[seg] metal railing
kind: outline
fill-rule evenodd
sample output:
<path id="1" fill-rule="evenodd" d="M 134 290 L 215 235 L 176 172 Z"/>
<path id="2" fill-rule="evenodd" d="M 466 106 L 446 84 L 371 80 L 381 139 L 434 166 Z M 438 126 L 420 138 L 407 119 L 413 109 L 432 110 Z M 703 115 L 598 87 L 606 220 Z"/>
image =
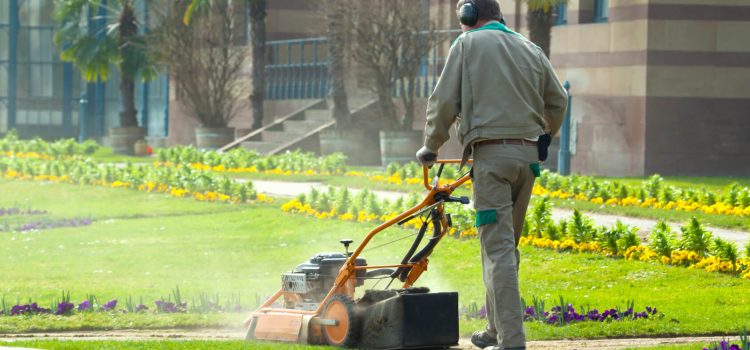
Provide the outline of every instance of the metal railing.
<path id="1" fill-rule="evenodd" d="M 266 77 L 266 99 L 271 100 L 294 99 L 317 99 L 327 97 L 330 86 L 330 79 L 327 38 L 310 38 L 308 39 L 301 39 L 270 41 L 266 43 L 270 61 L 265 65 Z"/>
<path id="2" fill-rule="evenodd" d="M 331 81 L 329 68 L 328 47 L 327 37 L 316 38 L 268 41 L 266 45 L 266 55 L 270 58 L 265 67 L 266 77 L 266 90 L 265 96 L 267 100 L 308 99 L 314 99 L 325 98 L 329 93 Z M 447 52 L 451 42 L 460 34 L 461 30 L 442 30 L 435 32 L 439 37 L 438 42 L 422 60 L 417 78 L 413 85 L 405 89 L 414 89 L 416 97 L 428 97 L 434 88 L 445 64 Z M 393 88 L 393 97 L 401 96 L 402 90 L 399 85 Z"/>

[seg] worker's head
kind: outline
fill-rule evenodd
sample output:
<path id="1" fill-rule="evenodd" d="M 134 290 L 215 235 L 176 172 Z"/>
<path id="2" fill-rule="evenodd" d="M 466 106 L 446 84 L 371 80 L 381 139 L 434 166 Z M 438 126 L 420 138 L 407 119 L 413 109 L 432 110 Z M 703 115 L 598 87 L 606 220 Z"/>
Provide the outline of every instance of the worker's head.
<path id="1" fill-rule="evenodd" d="M 498 0 L 458 0 L 457 5 L 457 15 L 463 31 L 466 31 L 480 27 L 491 21 L 502 21 L 502 14 Z"/>

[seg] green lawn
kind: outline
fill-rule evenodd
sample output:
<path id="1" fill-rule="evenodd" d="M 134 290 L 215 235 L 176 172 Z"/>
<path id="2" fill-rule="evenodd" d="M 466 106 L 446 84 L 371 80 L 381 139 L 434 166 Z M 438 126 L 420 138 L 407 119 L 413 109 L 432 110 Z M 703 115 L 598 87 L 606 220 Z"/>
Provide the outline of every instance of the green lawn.
<path id="1" fill-rule="evenodd" d="M 8 343 L 4 343 L 0 341 L 0 346 L 21 347 L 28 347 L 40 349 L 69 350 L 134 350 L 138 349 L 149 350 L 176 350 L 180 349 L 211 350 L 231 350 L 250 349 L 261 350 L 278 349 L 282 347 L 276 344 L 262 343 L 245 343 L 241 341 L 201 341 L 179 340 L 145 341 L 115 341 L 57 340 L 37 340 L 33 341 L 23 341 Z M 334 349 L 330 347 L 316 346 L 307 346 L 288 344 L 284 344 L 282 348 L 290 350 L 295 350 Z"/>
<path id="2" fill-rule="evenodd" d="M 255 306 L 256 300 L 272 293 L 278 287 L 280 273 L 288 271 L 318 251 L 340 251 L 339 238 L 360 239 L 373 225 L 314 219 L 280 212 L 278 205 L 228 205 L 199 202 L 127 190 L 0 180 L 0 208 L 19 204 L 49 211 L 49 217 L 91 216 L 94 222 L 91 226 L 44 230 L 28 233 L 0 232 L 0 264 L 3 276 L 0 292 L 10 304 L 32 298 L 45 306 L 63 290 L 70 291 L 73 301 L 79 302 L 88 294 L 94 294 L 101 300 L 118 299 L 123 306 L 125 297 L 143 298 L 149 306 L 178 286 L 187 301 L 203 292 L 227 298 L 238 295 L 246 309 Z M 740 316 L 750 314 L 750 281 L 724 275 L 648 263 L 630 262 L 585 254 L 561 254 L 524 246 L 521 276 L 522 293 L 528 300 L 533 296 L 547 298 L 547 309 L 562 296 L 575 305 L 596 308 L 625 307 L 628 300 L 635 300 L 637 310 L 653 305 L 666 314 L 663 319 L 631 322 L 583 323 L 559 327 L 535 323 L 527 324 L 529 339 L 598 338 L 617 336 L 738 333 L 743 325 Z M 105 313 L 70 317 L 0 317 L 0 332 L 54 329 L 99 329 L 197 327 L 238 327 L 245 313 L 170 316 L 149 314 L 123 315 Z M 436 290 L 458 290 L 461 305 L 483 304 L 484 293 L 481 281 L 478 241 L 446 239 L 435 251 L 428 271 L 420 282 Z M 399 260 L 410 240 L 402 240 L 396 244 L 364 252 L 370 264 Z M 412 234 L 396 228 L 386 232 L 372 247 Z M 483 320 L 461 320 L 461 333 L 465 334 L 482 327 Z"/>
<path id="3" fill-rule="evenodd" d="M 124 163 L 129 161 L 133 163 L 149 163 L 155 161 L 155 158 L 151 157 L 132 156 L 114 153 L 111 147 L 100 147 L 91 157 L 96 160 L 101 162 L 114 163 Z M 156 150 L 154 150 L 153 154 L 156 154 Z"/>

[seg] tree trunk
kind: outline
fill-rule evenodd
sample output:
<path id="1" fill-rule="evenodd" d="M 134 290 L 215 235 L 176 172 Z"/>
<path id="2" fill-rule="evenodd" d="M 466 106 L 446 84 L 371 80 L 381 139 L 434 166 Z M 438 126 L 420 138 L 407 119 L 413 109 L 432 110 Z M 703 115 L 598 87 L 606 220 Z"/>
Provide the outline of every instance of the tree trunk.
<path id="1" fill-rule="evenodd" d="M 263 111 L 263 102 L 265 98 L 265 54 L 266 32 L 266 25 L 265 21 L 266 15 L 266 0 L 251 0 L 249 8 L 251 44 L 252 48 L 252 92 L 250 98 L 251 102 L 252 122 L 252 129 L 260 129 L 263 125 L 264 114 Z"/>
<path id="2" fill-rule="evenodd" d="M 398 125 L 398 120 L 396 110 L 391 92 L 389 81 L 384 77 L 379 75 L 376 79 L 378 98 L 382 120 L 384 120 L 384 125 L 381 127 L 386 130 L 394 130 Z"/>
<path id="3" fill-rule="evenodd" d="M 129 62 L 123 61 L 120 65 L 122 74 L 120 86 L 122 102 L 122 110 L 120 113 L 120 127 L 131 127 L 138 126 L 137 115 L 137 111 L 135 107 L 135 76 L 128 74 L 129 70 L 124 67 L 133 66 Z M 131 41 L 133 37 L 137 35 L 137 24 L 135 14 L 132 7 L 128 4 L 125 4 L 119 19 L 119 44 L 121 49 L 133 44 Z M 126 60 L 129 55 L 123 55 Z"/>
<path id="4" fill-rule="evenodd" d="M 327 15 L 328 25 L 328 52 L 330 59 L 330 63 L 329 67 L 332 77 L 333 118 L 335 119 L 337 128 L 342 129 L 349 127 L 351 120 L 350 110 L 348 104 L 348 97 L 346 89 L 345 78 L 346 73 L 344 52 L 345 48 L 345 33 L 346 27 L 344 23 L 344 12 L 339 10 L 340 3 L 336 0 L 332 0 L 334 5 L 329 10 Z"/>
<path id="5" fill-rule="evenodd" d="M 530 33 L 529 39 L 534 43 L 540 47 L 548 58 L 550 57 L 551 29 L 553 22 L 553 17 L 552 10 L 545 11 L 544 9 L 533 10 L 529 9 L 528 14 L 528 21 Z"/>

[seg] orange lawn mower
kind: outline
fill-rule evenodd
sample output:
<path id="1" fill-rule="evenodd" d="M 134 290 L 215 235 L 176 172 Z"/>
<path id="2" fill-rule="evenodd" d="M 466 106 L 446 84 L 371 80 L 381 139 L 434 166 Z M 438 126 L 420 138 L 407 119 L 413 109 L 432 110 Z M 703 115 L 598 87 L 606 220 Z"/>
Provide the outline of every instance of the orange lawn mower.
<path id="1" fill-rule="evenodd" d="M 449 202 L 470 203 L 467 197 L 456 198 L 451 196 L 455 189 L 469 180 L 468 172 L 452 183 L 440 185 L 439 179 L 445 164 L 458 164 L 459 160 L 438 160 L 439 168 L 431 185 L 427 167 L 423 168 L 424 186 L 430 191 L 422 202 L 370 231 L 352 253 L 348 251 L 351 239 L 340 240 L 345 249 L 345 253 L 319 253 L 289 272 L 282 274 L 282 287 L 245 320 L 244 325 L 247 330 L 246 340 L 258 340 L 321 344 L 353 348 L 386 349 L 444 348 L 456 345 L 458 341 L 458 294 L 454 292 L 430 293 L 429 289 L 413 287 L 418 278 L 427 270 L 428 258 L 452 225 L 450 214 L 445 213 L 444 204 Z M 384 230 L 395 225 L 401 225 L 415 218 L 422 219 L 422 225 L 402 260 L 396 264 L 371 266 L 360 255 L 371 240 Z M 391 280 L 384 289 L 366 290 L 360 298 L 355 299 L 355 288 L 364 286 L 365 280 Z M 429 225 L 433 228 L 432 236 L 422 243 Z M 389 289 L 392 282 L 397 281 L 402 289 Z"/>

